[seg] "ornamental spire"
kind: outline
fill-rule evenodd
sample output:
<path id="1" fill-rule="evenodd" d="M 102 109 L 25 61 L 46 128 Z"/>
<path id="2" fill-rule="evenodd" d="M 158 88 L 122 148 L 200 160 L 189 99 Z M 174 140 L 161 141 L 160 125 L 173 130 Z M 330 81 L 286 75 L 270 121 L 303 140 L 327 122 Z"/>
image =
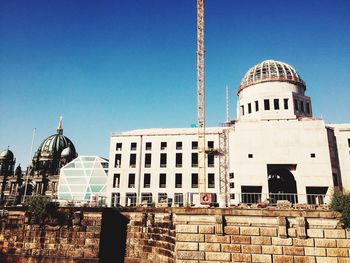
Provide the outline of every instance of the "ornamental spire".
<path id="1" fill-rule="evenodd" d="M 62 116 L 60 116 L 58 125 L 57 130 L 57 134 L 58 134 L 62 135 L 63 133 L 62 120 Z"/>

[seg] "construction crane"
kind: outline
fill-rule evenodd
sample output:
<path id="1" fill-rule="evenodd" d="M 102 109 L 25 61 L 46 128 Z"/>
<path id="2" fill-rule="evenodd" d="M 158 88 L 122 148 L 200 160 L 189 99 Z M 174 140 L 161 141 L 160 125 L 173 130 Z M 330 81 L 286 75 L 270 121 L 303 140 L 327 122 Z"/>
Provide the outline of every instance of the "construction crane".
<path id="1" fill-rule="evenodd" d="M 200 194 L 206 192 L 206 170 L 205 135 L 205 83 L 204 60 L 204 52 L 205 54 L 204 45 L 204 0 L 197 0 L 197 102 L 198 100 L 197 109 L 198 137 L 198 173 L 199 185 L 198 189 Z"/>

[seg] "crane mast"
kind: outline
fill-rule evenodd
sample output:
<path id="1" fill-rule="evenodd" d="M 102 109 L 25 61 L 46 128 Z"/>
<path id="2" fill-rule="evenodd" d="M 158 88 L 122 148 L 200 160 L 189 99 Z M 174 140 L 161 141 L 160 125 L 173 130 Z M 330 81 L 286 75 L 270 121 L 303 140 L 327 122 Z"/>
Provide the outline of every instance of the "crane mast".
<path id="1" fill-rule="evenodd" d="M 205 54 L 204 45 L 204 0 L 197 0 L 197 98 L 198 102 L 197 111 L 198 135 L 198 170 L 199 188 L 198 186 L 199 193 L 206 193 L 206 170 L 205 135 L 205 83 L 204 60 L 204 52 Z"/>

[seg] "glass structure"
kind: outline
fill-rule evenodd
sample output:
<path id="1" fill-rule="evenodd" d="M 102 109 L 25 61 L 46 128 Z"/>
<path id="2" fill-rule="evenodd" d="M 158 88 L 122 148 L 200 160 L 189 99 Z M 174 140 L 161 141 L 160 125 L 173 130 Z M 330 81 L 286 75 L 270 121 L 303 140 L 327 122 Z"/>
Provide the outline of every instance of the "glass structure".
<path id="1" fill-rule="evenodd" d="M 60 173 L 58 189 L 58 198 L 62 200 L 75 201 L 92 201 L 104 196 L 107 182 L 108 166 L 108 160 L 95 156 L 80 156 L 61 168 Z"/>

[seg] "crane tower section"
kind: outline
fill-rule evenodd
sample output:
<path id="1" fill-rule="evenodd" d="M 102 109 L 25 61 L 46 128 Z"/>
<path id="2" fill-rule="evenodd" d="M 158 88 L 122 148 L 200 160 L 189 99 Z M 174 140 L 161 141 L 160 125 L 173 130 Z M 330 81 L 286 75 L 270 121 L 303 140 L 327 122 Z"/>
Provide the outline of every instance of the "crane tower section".
<path id="1" fill-rule="evenodd" d="M 204 60 L 204 52 L 205 54 L 204 45 L 204 0 L 197 0 L 197 95 L 198 105 L 197 112 L 198 134 L 198 167 L 199 189 L 199 193 L 206 193 L 206 170 L 205 137 L 205 83 Z"/>

